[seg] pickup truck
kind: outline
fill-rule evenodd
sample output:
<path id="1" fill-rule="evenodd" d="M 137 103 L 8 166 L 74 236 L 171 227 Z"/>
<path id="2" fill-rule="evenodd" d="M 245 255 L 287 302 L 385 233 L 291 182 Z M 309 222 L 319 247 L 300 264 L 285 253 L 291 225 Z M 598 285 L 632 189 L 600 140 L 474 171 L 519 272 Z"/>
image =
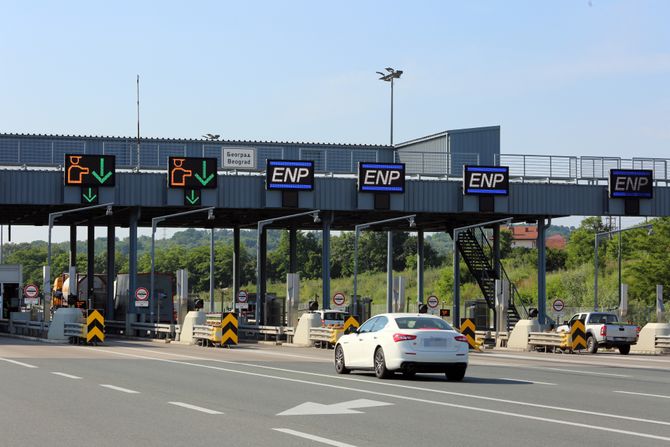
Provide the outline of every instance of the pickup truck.
<path id="1" fill-rule="evenodd" d="M 637 326 L 619 322 L 616 314 L 608 312 L 586 312 L 576 314 L 565 324 L 558 327 L 556 332 L 570 332 L 570 327 L 575 320 L 581 320 L 585 324 L 587 349 L 588 353 L 596 353 L 599 347 L 608 348 L 618 348 L 621 355 L 629 354 L 631 345 L 636 343 L 638 337 Z"/>

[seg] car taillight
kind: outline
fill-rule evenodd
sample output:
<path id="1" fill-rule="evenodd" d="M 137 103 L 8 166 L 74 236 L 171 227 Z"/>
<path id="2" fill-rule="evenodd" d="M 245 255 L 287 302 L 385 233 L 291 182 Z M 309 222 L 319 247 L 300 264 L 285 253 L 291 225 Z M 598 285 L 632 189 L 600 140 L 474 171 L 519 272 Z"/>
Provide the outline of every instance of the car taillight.
<path id="1" fill-rule="evenodd" d="M 604 325 L 601 327 L 600 334 L 602 336 L 606 336 L 607 334 L 607 327 L 608 326 Z"/>
<path id="2" fill-rule="evenodd" d="M 454 337 L 455 340 L 461 342 L 467 343 L 468 341 L 466 337 L 462 335 L 458 335 Z"/>
<path id="3" fill-rule="evenodd" d="M 394 342 L 399 342 L 404 341 L 415 340 L 417 337 L 414 335 L 398 333 L 397 333 L 393 335 L 393 338 Z"/>

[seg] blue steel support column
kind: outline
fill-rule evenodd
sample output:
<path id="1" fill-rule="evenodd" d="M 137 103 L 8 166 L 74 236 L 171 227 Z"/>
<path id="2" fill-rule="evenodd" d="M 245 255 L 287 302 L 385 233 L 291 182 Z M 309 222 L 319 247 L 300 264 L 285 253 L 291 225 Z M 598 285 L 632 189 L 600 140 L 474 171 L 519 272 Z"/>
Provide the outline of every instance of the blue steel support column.
<path id="1" fill-rule="evenodd" d="M 113 286 L 116 273 L 115 268 L 115 226 L 110 217 L 110 222 L 107 228 L 107 289 L 106 306 L 104 318 L 107 320 L 114 320 L 114 288 Z"/>
<path id="2" fill-rule="evenodd" d="M 460 253 L 456 242 L 453 245 L 453 304 L 452 321 L 455 328 L 460 328 Z M 455 230 L 452 238 L 457 239 Z"/>
<path id="3" fill-rule="evenodd" d="M 297 229 L 291 228 L 289 231 L 289 273 L 296 273 L 298 269 L 297 266 Z"/>
<path id="4" fill-rule="evenodd" d="M 496 224 L 493 228 L 493 267 L 495 274 L 496 279 L 502 280 L 501 276 L 502 270 L 501 271 L 500 254 L 500 225 Z M 497 306 L 495 306 L 493 310 L 493 317 L 494 327 L 496 331 L 502 330 L 502 328 L 498 328 L 498 317 Z M 494 302 L 498 299 L 495 297 Z"/>
<path id="5" fill-rule="evenodd" d="M 69 265 L 72 267 L 76 267 L 77 249 L 77 226 L 73 224 L 70 228 L 70 242 Z M 69 292 L 72 293 L 77 293 L 76 290 Z"/>
<path id="6" fill-rule="evenodd" d="M 393 312 L 393 232 L 388 230 L 387 243 L 387 305 L 386 307 L 388 313 Z"/>
<path id="7" fill-rule="evenodd" d="M 214 255 L 215 251 L 214 236 L 214 230 L 213 226 L 210 230 L 210 258 L 209 281 L 209 310 L 212 314 L 214 311 L 214 300 L 215 278 L 215 274 Z M 221 312 L 223 312 L 223 302 L 222 307 Z"/>
<path id="8" fill-rule="evenodd" d="M 95 227 L 90 220 L 87 229 L 87 296 L 88 298 L 87 309 L 94 309 L 94 295 L 95 273 L 95 266 L 94 261 L 95 251 L 94 247 L 95 239 Z"/>
<path id="9" fill-rule="evenodd" d="M 322 243 L 322 309 L 330 309 L 330 299 L 331 295 L 330 290 L 330 231 L 331 219 L 325 218 L 323 220 Z"/>
<path id="10" fill-rule="evenodd" d="M 240 262 L 240 231 L 239 227 L 234 227 L 233 232 L 233 299 L 233 312 L 235 312 L 235 303 L 236 303 L 240 288 L 241 269 Z"/>
<path id="11" fill-rule="evenodd" d="M 417 303 L 419 304 L 423 303 L 424 291 L 424 233 L 422 229 L 417 232 Z"/>
<path id="12" fill-rule="evenodd" d="M 540 324 L 544 324 L 546 319 L 546 258 L 545 235 L 546 224 L 544 218 L 538 220 L 538 235 L 537 239 L 538 261 L 538 320 Z"/>
<path id="13" fill-rule="evenodd" d="M 135 291 L 137 287 L 137 251 L 138 247 L 137 234 L 139 215 L 139 208 L 135 208 L 130 212 L 129 233 L 129 281 L 128 300 L 126 304 L 126 333 L 130 335 L 130 324 L 131 322 L 129 318 L 131 305 Z"/>
<path id="14" fill-rule="evenodd" d="M 266 316 L 266 282 L 267 276 L 266 272 L 267 266 L 267 230 L 263 229 L 260 236 L 260 289 L 257 295 L 256 308 L 257 325 L 265 324 Z M 262 315 L 258 314 L 262 311 Z"/>

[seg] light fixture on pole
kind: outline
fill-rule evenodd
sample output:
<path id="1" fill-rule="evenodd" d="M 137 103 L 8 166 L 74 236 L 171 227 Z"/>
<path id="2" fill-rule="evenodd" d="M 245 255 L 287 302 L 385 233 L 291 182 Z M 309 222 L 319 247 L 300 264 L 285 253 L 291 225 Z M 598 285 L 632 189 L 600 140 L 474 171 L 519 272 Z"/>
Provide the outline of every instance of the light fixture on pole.
<path id="1" fill-rule="evenodd" d="M 277 221 L 285 220 L 308 215 L 312 215 L 314 223 L 319 223 L 320 219 L 319 214 L 321 210 L 313 210 L 311 211 L 303 212 L 269 219 L 263 220 L 257 222 L 257 266 L 256 270 L 257 282 L 256 300 L 254 316 L 256 325 L 260 325 L 261 278 L 261 269 L 266 266 L 261 265 L 261 239 L 262 233 L 265 227 Z"/>
<path id="2" fill-rule="evenodd" d="M 168 219 L 197 213 L 208 212 L 208 220 L 212 220 L 214 217 L 213 211 L 215 207 L 208 207 L 189 211 L 161 216 L 156 217 L 152 219 L 151 248 L 151 260 L 150 283 L 150 300 L 155 298 L 155 281 L 154 277 L 155 273 L 155 233 L 158 224 Z M 159 299 L 155 299 L 156 304 L 155 306 L 156 312 L 156 321 L 154 321 L 154 306 L 151 306 L 150 315 L 151 313 L 151 323 L 160 322 L 160 316 L 158 312 Z M 210 264 L 213 264 L 213 247 L 210 251 Z M 131 296 L 134 291 L 129 291 L 129 296 Z M 210 301 L 213 300 L 213 296 L 210 296 Z"/>
<path id="3" fill-rule="evenodd" d="M 360 231 L 369 227 L 375 225 L 398 221 L 403 220 L 407 220 L 410 228 L 414 228 L 416 225 L 415 220 L 416 214 L 394 218 L 378 221 L 361 224 L 355 226 L 354 253 L 354 282 L 353 287 L 352 310 L 352 314 L 355 314 L 356 310 L 357 294 L 357 289 L 358 249 L 358 240 L 360 235 Z M 388 308 L 388 301 L 387 306 Z"/>
<path id="4" fill-rule="evenodd" d="M 648 229 L 647 235 L 651 235 L 653 230 L 653 224 L 643 224 L 624 229 L 612 230 L 595 234 L 594 243 L 594 311 L 598 311 L 598 258 L 599 240 L 606 236 L 611 236 L 615 234 L 619 234 L 619 250 L 618 254 L 619 272 L 618 277 L 619 299 L 621 302 L 621 285 L 622 281 L 621 272 L 621 233 L 632 230 L 639 229 Z"/>
<path id="5" fill-rule="evenodd" d="M 403 72 L 402 70 L 396 70 L 390 67 L 385 67 L 386 73 L 379 71 L 376 73 L 382 76 L 378 79 L 390 83 L 391 90 L 390 125 L 390 146 L 393 146 L 394 134 L 394 80 L 399 79 Z M 387 303 L 392 302 L 393 286 L 393 255 L 393 232 L 388 230 L 387 235 Z"/>

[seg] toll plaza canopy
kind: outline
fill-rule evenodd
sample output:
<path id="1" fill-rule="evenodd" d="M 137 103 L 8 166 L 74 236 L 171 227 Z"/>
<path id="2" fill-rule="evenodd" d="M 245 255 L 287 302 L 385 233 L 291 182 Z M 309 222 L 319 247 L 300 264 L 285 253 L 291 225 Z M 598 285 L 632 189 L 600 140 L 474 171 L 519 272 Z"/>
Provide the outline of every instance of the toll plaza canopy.
<path id="1" fill-rule="evenodd" d="M 169 222 L 170 226 L 249 227 L 259 221 L 293 213 L 298 209 L 318 209 L 330 215 L 332 229 L 352 229 L 356 224 L 416 213 L 416 229 L 428 231 L 448 231 L 456 227 L 508 216 L 520 221 L 571 215 L 615 215 L 670 216 L 668 159 L 518 155 L 500 154 L 500 130 L 499 126 L 447 131 L 393 146 L 235 141 L 141 139 L 100 137 L 0 134 L 0 224 L 46 225 L 49 213 L 99 203 L 113 203 L 113 216 L 99 215 L 99 225 L 127 226 L 130 212 L 139 210 L 137 225 L 150 226 L 153 217 L 179 212 L 194 207 L 215 207 L 214 221 L 205 222 L 208 216 L 196 214 Z M 71 212 L 58 220 L 57 225 L 84 224 L 83 217 Z M 321 228 L 320 224 L 308 220 L 285 223 L 303 228 Z M 394 222 L 373 229 L 384 230 L 406 223 Z"/>
<path id="2" fill-rule="evenodd" d="M 545 230 L 551 217 L 575 215 L 670 216 L 670 176 L 667 159 L 502 154 L 499 126 L 447 131 L 391 146 L 243 141 L 182 140 L 7 134 L 0 134 L 0 225 L 70 225 L 71 266 L 76 256 L 76 225 L 88 226 L 88 276 L 94 276 L 94 226 L 107 226 L 107 283 L 114 281 L 114 228 L 129 226 L 129 293 L 137 290 L 137 227 L 157 225 L 159 217 L 180 213 L 164 224 L 171 227 L 234 228 L 234 253 L 239 253 L 240 228 L 258 228 L 257 258 L 257 289 L 262 302 L 265 298 L 266 228 L 312 229 L 322 229 L 323 308 L 330 308 L 330 230 L 353 230 L 356 226 L 382 221 L 371 230 L 416 230 L 418 265 L 422 266 L 423 231 L 448 231 L 459 248 L 454 251 L 453 321 L 459 322 L 460 254 L 478 283 L 489 308 L 496 312 L 494 280 L 508 279 L 499 259 L 499 226 L 493 226 L 493 262 L 489 262 L 474 230 L 463 227 L 501 220 L 538 221 L 538 319 L 544 324 L 546 299 L 545 274 Z M 527 312 L 524 302 L 510 295 L 506 318 L 507 329 Z M 239 254 L 233 259 L 234 293 L 239 292 Z M 423 272 L 421 266 L 417 270 L 417 302 L 423 301 Z M 296 238 L 291 236 L 291 272 L 297 272 Z M 112 288 L 107 288 L 106 315 L 114 315 Z M 391 306 L 391 274 L 387 278 L 387 306 Z M 260 305 L 256 307 L 255 322 L 262 322 Z M 138 314 L 142 311 L 131 305 L 126 315 Z M 391 255 L 387 255 L 388 271 L 392 272 Z M 83 211 L 94 205 L 109 205 Z M 392 232 L 387 246 L 392 247 Z"/>

